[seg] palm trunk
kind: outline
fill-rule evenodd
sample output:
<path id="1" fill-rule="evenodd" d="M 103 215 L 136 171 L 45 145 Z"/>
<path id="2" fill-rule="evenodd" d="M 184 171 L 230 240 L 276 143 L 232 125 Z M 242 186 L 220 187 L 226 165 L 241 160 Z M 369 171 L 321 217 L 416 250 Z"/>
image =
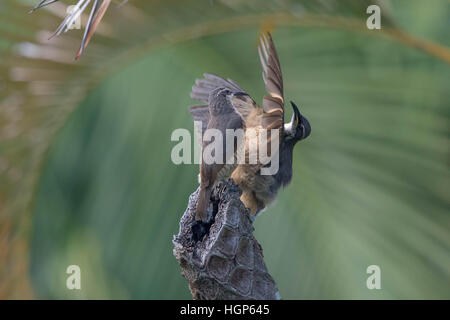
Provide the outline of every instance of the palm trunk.
<path id="1" fill-rule="evenodd" d="M 188 207 L 181 219 L 179 234 L 173 238 L 174 254 L 180 264 L 183 276 L 187 279 L 193 299 L 200 300 L 258 299 L 271 300 L 280 298 L 276 284 L 268 272 L 263 259 L 262 249 L 253 235 L 253 226 L 248 211 L 239 199 L 241 193 L 239 188 L 231 182 L 219 184 L 213 191 L 213 198 L 218 202 L 217 211 L 208 234 L 200 241 L 194 242 L 191 227 L 195 221 L 196 204 L 199 192 L 198 190 L 190 196 Z"/>

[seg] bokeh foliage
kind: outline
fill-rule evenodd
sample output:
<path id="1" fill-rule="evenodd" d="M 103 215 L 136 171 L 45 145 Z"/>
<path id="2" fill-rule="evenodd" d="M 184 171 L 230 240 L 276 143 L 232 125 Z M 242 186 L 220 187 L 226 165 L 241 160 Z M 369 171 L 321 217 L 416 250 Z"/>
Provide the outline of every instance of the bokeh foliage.
<path id="1" fill-rule="evenodd" d="M 196 189 L 197 165 L 175 166 L 170 160 L 172 130 L 193 127 L 187 109 L 191 84 L 205 71 L 233 78 L 259 101 L 264 91 L 256 49 L 259 28 L 273 28 L 285 79 L 285 97 L 296 102 L 312 124 L 312 136 L 296 147 L 293 182 L 255 222 L 256 236 L 263 247 L 267 265 L 279 286 L 282 298 L 449 298 L 450 237 L 449 232 L 449 90 L 448 31 L 450 15 L 448 1 L 433 1 L 433 5 L 424 6 L 422 1 L 383 1 L 383 31 L 365 30 L 365 9 L 371 1 L 268 1 L 263 5 L 255 1 L 215 1 L 212 6 L 208 0 L 179 5 L 182 1 L 130 1 L 120 9 L 113 9 L 82 59 L 74 65 L 70 60 L 79 42 L 76 30 L 51 44 L 39 43 L 39 50 L 58 49 L 55 60 L 20 56 L 20 43 L 33 40 L 38 29 L 53 27 L 59 20 L 48 10 L 41 16 L 21 16 L 27 5 L 7 0 L 2 7 L 1 34 L 3 91 L 1 104 L 12 110 L 2 123 L 3 131 L 17 135 L 2 136 L 0 157 L 6 162 L 1 187 L 2 211 L 0 229 L 5 264 L 0 265 L 0 293 L 8 297 L 21 297 L 28 291 L 41 298 L 190 298 L 189 291 L 172 254 L 171 240 L 190 193 Z M 81 265 L 84 289 L 76 293 L 65 288 L 65 268 L 71 264 Z M 378 264 L 382 271 L 382 290 L 370 291 L 365 287 L 367 265 Z M 32 289 L 27 289 L 24 280 L 31 271 Z M 16 110 L 23 112 L 20 120 L 13 121 Z M 7 129 L 14 122 L 18 130 Z M 37 189 L 33 202 L 28 200 Z M 75 112 L 64 121 L 77 104 Z"/>

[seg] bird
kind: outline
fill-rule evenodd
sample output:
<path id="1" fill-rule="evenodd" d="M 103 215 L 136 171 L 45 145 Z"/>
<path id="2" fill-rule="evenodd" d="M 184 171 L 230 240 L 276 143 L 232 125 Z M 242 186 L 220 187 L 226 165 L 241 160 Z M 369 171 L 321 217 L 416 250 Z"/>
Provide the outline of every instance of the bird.
<path id="1" fill-rule="evenodd" d="M 263 32 L 260 37 L 258 52 L 262 69 L 262 76 L 267 94 L 263 98 L 260 108 L 250 95 L 231 79 L 226 79 L 214 74 L 208 73 L 203 74 L 204 78 L 196 79 L 190 94 L 191 98 L 202 102 L 202 104 L 191 106 L 189 110 L 195 121 L 200 121 L 202 125 L 198 136 L 203 137 L 207 129 L 216 129 L 226 137 L 225 133 L 226 129 L 242 129 L 246 133 L 252 130 L 259 136 L 264 131 L 275 130 L 279 142 L 277 146 L 276 152 L 269 154 L 269 162 L 264 163 L 259 159 L 254 163 L 249 162 L 249 155 L 261 147 L 257 144 L 251 144 L 246 134 L 244 141 L 233 141 L 235 150 L 245 150 L 245 161 L 229 163 L 225 161 L 225 155 L 221 157 L 221 163 L 212 163 L 201 162 L 199 176 L 200 188 L 195 217 L 195 221 L 208 223 L 208 206 L 210 202 L 211 190 L 219 181 L 231 178 L 242 190 L 241 201 L 249 211 L 252 219 L 274 200 L 280 188 L 288 185 L 292 178 L 293 149 L 298 142 L 307 138 L 311 132 L 311 127 L 307 118 L 302 115 L 294 102 L 290 102 L 293 109 L 293 114 L 291 119 L 288 123 L 284 123 L 285 103 L 283 88 L 283 79 L 278 55 L 270 32 Z M 278 170 L 272 174 L 262 174 L 262 169 L 267 168 L 274 160 L 278 156 Z M 268 133 L 266 150 L 270 150 L 269 145 L 276 140 Z M 203 141 L 202 146 L 204 151 L 211 141 Z M 230 142 L 223 139 L 223 146 Z M 236 160 L 236 152 L 233 159 Z"/>
<path id="2" fill-rule="evenodd" d="M 229 101 L 229 97 L 235 95 L 229 88 L 220 86 L 210 92 L 208 100 L 209 102 L 209 118 L 206 130 L 215 129 L 221 132 L 223 137 L 227 137 L 225 133 L 227 129 L 235 130 L 244 128 L 244 121 L 240 115 Z M 222 152 L 216 155 L 219 161 L 210 164 L 204 163 L 200 166 L 200 189 L 197 207 L 197 211 L 196 220 L 205 220 L 206 216 L 205 216 L 212 188 L 217 178 L 217 176 L 224 167 L 226 162 L 226 153 L 222 151 L 226 150 L 227 140 L 223 138 L 221 148 L 219 148 Z M 214 141 L 208 141 L 204 140 L 202 143 L 202 150 L 205 150 L 208 145 Z"/>

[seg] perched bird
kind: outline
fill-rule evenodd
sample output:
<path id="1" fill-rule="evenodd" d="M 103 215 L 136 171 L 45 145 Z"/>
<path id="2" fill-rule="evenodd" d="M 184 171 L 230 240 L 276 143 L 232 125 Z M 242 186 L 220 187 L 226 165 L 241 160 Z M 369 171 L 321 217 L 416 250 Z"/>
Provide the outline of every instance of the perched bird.
<path id="1" fill-rule="evenodd" d="M 225 139 L 222 140 L 221 155 L 216 155 L 219 161 L 211 164 L 203 163 L 200 167 L 200 190 L 197 207 L 196 218 L 198 220 L 205 220 L 206 216 L 206 212 L 213 186 L 218 174 L 223 170 L 226 162 L 226 138 L 226 129 L 230 129 L 235 130 L 244 128 L 244 121 L 240 115 L 229 101 L 229 97 L 235 94 L 228 88 L 219 86 L 209 94 L 209 118 L 206 130 L 207 129 L 215 129 L 220 131 Z M 205 141 L 202 142 L 203 151 L 212 141 Z"/>
<path id="2" fill-rule="evenodd" d="M 278 56 L 271 36 L 269 32 L 261 36 L 260 43 L 258 50 L 262 68 L 263 78 L 268 95 L 263 97 L 262 108 L 236 83 L 230 79 L 224 79 L 214 74 L 204 74 L 204 79 L 197 79 L 191 93 L 191 98 L 201 101 L 205 104 L 190 107 L 190 111 L 195 121 L 202 121 L 202 135 L 209 129 L 217 129 L 225 135 L 225 129 L 242 129 L 248 132 L 251 128 L 258 135 L 265 131 L 276 128 L 279 140 L 277 152 L 269 155 L 269 162 L 263 163 L 258 159 L 256 163 L 249 163 L 249 155 L 261 147 L 250 143 L 246 136 L 245 140 L 238 145 L 238 141 L 233 141 L 236 151 L 245 146 L 245 163 L 224 164 L 225 162 L 209 164 L 202 162 L 200 166 L 200 191 L 195 218 L 198 221 L 207 222 L 207 211 L 212 188 L 219 180 L 231 177 L 242 190 L 241 200 L 253 217 L 274 200 L 280 187 L 286 185 L 291 181 L 292 171 L 293 148 L 297 142 L 308 137 L 311 131 L 310 125 L 307 119 L 301 115 L 296 105 L 292 101 L 293 115 L 289 123 L 284 124 L 284 103 L 282 74 Z M 273 174 L 262 174 L 261 169 L 270 166 L 270 162 L 274 162 L 274 157 L 278 157 L 278 170 Z M 266 150 L 270 150 L 270 145 L 274 139 L 268 134 Z M 202 142 L 203 149 L 211 142 Z M 227 145 L 224 138 L 223 145 Z"/>

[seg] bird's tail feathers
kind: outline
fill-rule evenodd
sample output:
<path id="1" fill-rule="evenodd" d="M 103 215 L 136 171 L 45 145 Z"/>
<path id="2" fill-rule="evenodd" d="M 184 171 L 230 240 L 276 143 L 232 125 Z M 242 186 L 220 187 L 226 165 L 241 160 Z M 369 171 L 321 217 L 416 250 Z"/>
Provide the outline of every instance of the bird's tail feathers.
<path id="1" fill-rule="evenodd" d="M 200 221 L 206 222 L 207 214 L 207 209 L 209 204 L 211 193 L 211 188 L 200 188 L 197 205 L 195 219 L 197 221 L 202 220 Z"/>

